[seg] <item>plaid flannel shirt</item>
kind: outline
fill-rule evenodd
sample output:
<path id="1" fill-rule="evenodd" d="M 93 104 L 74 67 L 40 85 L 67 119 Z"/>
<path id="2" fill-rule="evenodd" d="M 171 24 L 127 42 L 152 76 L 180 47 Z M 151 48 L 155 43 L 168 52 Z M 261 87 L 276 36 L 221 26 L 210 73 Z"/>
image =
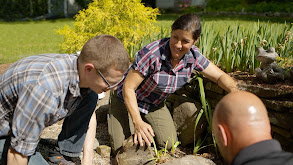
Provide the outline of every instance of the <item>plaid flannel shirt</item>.
<path id="1" fill-rule="evenodd" d="M 147 114 L 150 106 L 155 106 L 159 104 L 178 89 L 188 82 L 191 75 L 193 69 L 200 71 L 204 70 L 209 64 L 209 60 L 202 55 L 197 47 L 193 46 L 184 56 L 180 61 L 176 68 L 173 68 L 171 61 L 171 52 L 169 44 L 170 42 L 170 38 L 166 38 L 153 42 L 147 45 L 143 48 L 135 55 L 135 59 L 132 65 L 128 70 L 125 75 L 127 75 L 131 67 L 135 70 L 140 72 L 145 78 L 136 90 L 136 96 L 138 105 L 140 112 Z M 122 91 L 123 85 L 122 81 L 117 88 L 117 94 L 119 98 L 123 101 Z"/>
<path id="2" fill-rule="evenodd" d="M 80 102 L 82 98 L 80 92 L 89 92 L 89 89 L 80 90 L 79 85 L 79 76 L 77 68 L 77 55 L 57 54 L 43 54 L 22 59 L 13 64 L 4 74 L 0 76 L 0 136 L 11 136 L 11 145 L 15 150 L 23 155 L 28 156 L 34 154 L 36 148 L 41 134 L 45 127 L 53 124 L 71 114 Z"/>

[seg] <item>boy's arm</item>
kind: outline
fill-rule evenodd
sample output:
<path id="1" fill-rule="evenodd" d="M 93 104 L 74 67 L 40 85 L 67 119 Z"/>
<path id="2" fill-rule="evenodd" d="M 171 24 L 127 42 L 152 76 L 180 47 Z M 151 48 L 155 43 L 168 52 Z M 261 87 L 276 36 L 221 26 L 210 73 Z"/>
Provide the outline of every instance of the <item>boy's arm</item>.
<path id="1" fill-rule="evenodd" d="M 26 165 L 28 164 L 28 160 L 27 156 L 23 156 L 23 155 L 17 152 L 11 147 L 10 147 L 7 154 L 7 165 Z"/>
<path id="2" fill-rule="evenodd" d="M 93 150 L 94 145 L 94 141 L 96 133 L 96 123 L 97 125 L 96 117 L 96 113 L 94 112 L 91 117 L 89 124 L 88 130 L 86 136 L 83 148 L 83 153 L 82 164 L 85 165 L 90 165 L 92 164 L 93 156 L 94 152 L 93 154 L 94 148 Z"/>

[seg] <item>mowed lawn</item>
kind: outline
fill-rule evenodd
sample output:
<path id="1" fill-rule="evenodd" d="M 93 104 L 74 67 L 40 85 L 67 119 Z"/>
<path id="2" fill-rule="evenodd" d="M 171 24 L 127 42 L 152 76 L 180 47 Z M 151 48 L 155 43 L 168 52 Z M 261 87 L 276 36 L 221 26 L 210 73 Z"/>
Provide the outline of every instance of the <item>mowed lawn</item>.
<path id="1" fill-rule="evenodd" d="M 63 37 L 57 34 L 56 30 L 66 24 L 73 26 L 74 20 L 72 19 L 59 19 L 52 21 L 45 21 L 13 22 L 0 22 L 0 64 L 7 63 L 11 63 L 16 61 L 21 58 L 37 54 L 46 53 L 61 53 L 60 45 L 63 41 Z"/>
<path id="2" fill-rule="evenodd" d="M 65 53 L 61 50 L 60 45 L 63 41 L 63 37 L 57 34 L 56 31 L 57 29 L 62 27 L 66 24 L 72 27 L 74 23 L 74 19 L 59 19 L 55 20 L 38 21 L 18 22 L 0 22 L 0 64 L 7 63 L 11 63 L 28 56 L 45 53 Z M 222 32 L 226 30 L 229 25 L 240 24 L 240 28 L 248 28 L 254 24 L 259 18 L 228 17 L 215 17 L 201 16 L 202 22 L 208 26 L 212 26 L 216 29 Z M 161 26 L 168 28 L 171 26 L 173 22 L 179 15 L 175 14 L 173 15 L 163 15 L 159 16 L 156 25 Z M 275 23 L 280 24 L 284 24 L 285 19 L 276 19 Z M 286 22 L 290 24 L 293 21 L 290 20 Z M 266 22 L 269 20 L 260 20 Z"/>

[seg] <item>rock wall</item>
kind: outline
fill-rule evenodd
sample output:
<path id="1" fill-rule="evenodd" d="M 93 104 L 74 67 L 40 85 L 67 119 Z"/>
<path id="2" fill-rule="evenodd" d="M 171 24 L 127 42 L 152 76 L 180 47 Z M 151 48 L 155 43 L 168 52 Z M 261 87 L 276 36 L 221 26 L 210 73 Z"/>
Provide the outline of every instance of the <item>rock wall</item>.
<path id="1" fill-rule="evenodd" d="M 272 130 L 272 135 L 274 139 L 278 140 L 281 144 L 284 150 L 291 152 L 293 152 L 293 98 L 293 94 L 292 90 L 285 90 L 287 89 L 265 87 L 256 85 L 247 84 L 242 82 L 243 83 L 238 83 L 238 88 L 241 90 L 245 90 L 253 93 L 261 98 L 267 109 L 271 124 Z"/>
<path id="2" fill-rule="evenodd" d="M 293 152 L 293 90 L 289 90 L 273 87 L 271 88 L 266 86 L 249 84 L 242 81 L 237 81 L 237 85 L 239 89 L 251 92 L 261 98 L 267 108 L 269 117 L 271 122 L 272 132 L 273 138 L 279 141 L 285 151 Z M 181 89 L 177 91 L 167 99 L 167 105 L 169 109 L 173 110 L 173 117 L 179 136 L 180 141 L 180 132 L 182 132 L 179 128 L 190 124 L 194 119 L 197 115 L 193 115 L 191 120 L 185 120 L 185 123 L 182 123 L 183 119 L 177 119 L 176 112 L 178 108 L 180 113 L 184 112 L 179 109 L 184 107 L 189 106 L 192 111 L 196 114 L 199 108 L 198 103 L 200 103 L 199 99 L 199 95 L 197 87 L 198 85 L 197 81 L 193 81 L 186 85 Z M 216 105 L 223 96 L 227 93 L 216 84 L 212 82 L 207 79 L 204 79 L 204 83 L 206 98 L 210 104 L 212 109 L 214 109 Z M 186 98 L 186 103 L 182 103 L 182 98 Z M 190 102 L 195 102 L 195 106 L 190 106 Z M 182 139 L 188 139 L 191 137 L 185 137 Z M 192 132 L 191 135 L 185 135 L 188 136 L 193 136 Z M 180 102 L 180 107 L 177 103 Z M 202 132 L 201 129 L 198 133 Z M 180 116 L 186 116 L 185 114 Z M 191 141 L 187 141 L 187 143 Z"/>

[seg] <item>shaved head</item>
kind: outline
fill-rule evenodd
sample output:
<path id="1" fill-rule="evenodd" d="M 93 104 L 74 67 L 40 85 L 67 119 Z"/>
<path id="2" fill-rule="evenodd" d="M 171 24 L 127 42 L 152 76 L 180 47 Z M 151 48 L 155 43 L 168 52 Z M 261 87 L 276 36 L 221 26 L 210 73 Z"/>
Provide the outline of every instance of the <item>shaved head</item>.
<path id="1" fill-rule="evenodd" d="M 236 91 L 228 94 L 224 97 L 221 100 L 217 105 L 214 112 L 213 119 L 213 128 L 214 134 L 216 139 L 221 153 L 225 160 L 230 163 L 239 151 L 244 148 L 252 144 L 256 143 L 260 141 L 271 139 L 271 131 L 270 122 L 268 117 L 266 108 L 262 101 L 255 95 L 249 92 L 243 91 Z"/>

